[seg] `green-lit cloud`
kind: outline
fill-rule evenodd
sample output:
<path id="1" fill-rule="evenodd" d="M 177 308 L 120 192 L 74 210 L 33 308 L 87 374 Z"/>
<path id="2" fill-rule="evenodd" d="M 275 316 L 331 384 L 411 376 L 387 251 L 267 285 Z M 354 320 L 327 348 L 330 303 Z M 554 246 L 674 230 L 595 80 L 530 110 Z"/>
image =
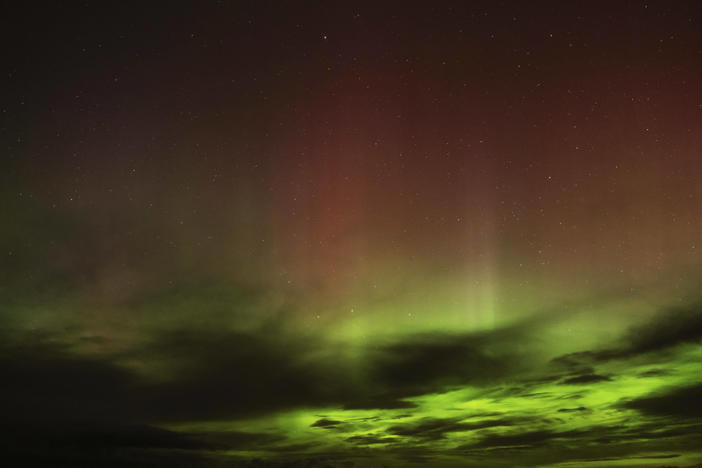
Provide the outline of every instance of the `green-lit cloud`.
<path id="1" fill-rule="evenodd" d="M 5 335 L 0 364 L 6 380 L 1 397 L 11 403 L 5 415 L 5 428 L 13 431 L 11 453 L 20 458 L 40 446 L 46 458 L 83 461 L 99 451 L 111 463 L 124 463 L 132 457 L 145 457 L 157 464 L 183 453 L 191 463 L 238 465 L 256 457 L 274 466 L 285 461 L 370 464 L 380 459 L 390 464 L 432 463 L 437 466 L 479 465 L 487 457 L 492 464 L 509 466 L 517 455 L 524 465 L 540 466 L 567 462 L 600 465 L 666 460 L 691 464 L 698 455 L 693 435 L 700 428 L 700 316 L 696 303 L 659 312 L 649 323 L 636 325 L 608 346 L 544 358 L 538 337 L 544 321 L 489 332 L 393 335 L 386 340 L 372 340 L 363 344 L 333 341 L 313 333 L 302 336 L 287 327 L 269 324 L 243 329 L 212 329 L 206 320 L 200 328 L 161 330 L 149 329 L 127 348 L 95 348 L 46 332 L 17 332 Z M 70 441 L 80 441 L 81 451 L 73 451 Z M 49 387 L 53 398 L 44 397 Z"/>

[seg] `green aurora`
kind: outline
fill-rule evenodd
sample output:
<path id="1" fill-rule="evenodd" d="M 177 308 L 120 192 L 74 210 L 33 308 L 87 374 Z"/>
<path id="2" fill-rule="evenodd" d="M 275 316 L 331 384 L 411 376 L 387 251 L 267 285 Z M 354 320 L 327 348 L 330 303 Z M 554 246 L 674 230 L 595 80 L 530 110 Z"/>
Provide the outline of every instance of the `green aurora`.
<path id="1" fill-rule="evenodd" d="M 8 73 L 4 74 L 0 174 L 0 391 L 3 403 L 1 459 L 14 467 L 688 467 L 702 466 L 702 163 L 701 10 L 694 2 L 607 5 L 443 3 L 439 6 L 337 4 L 330 6 L 207 2 L 153 3 L 148 6 L 75 3 L 67 7 L 11 7 L 2 14 Z"/>

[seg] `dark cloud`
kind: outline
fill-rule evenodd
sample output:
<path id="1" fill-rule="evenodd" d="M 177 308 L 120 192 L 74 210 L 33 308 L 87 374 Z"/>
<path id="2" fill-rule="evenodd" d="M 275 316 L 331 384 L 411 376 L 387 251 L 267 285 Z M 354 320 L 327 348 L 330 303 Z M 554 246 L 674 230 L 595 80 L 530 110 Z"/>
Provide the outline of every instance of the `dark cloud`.
<path id="1" fill-rule="evenodd" d="M 698 301 L 684 307 L 680 307 L 663 310 L 645 324 L 633 327 L 621 338 L 621 343 L 608 348 L 571 353 L 552 359 L 553 364 L 577 370 L 582 373 L 587 369 L 592 369 L 591 365 L 612 360 L 632 358 L 649 353 L 662 353 L 670 350 L 678 346 L 689 344 L 698 344 L 702 339 L 702 306 Z"/>
<path id="2" fill-rule="evenodd" d="M 136 394 L 141 390 L 139 379 L 131 372 L 111 362 L 95 358 L 75 356 L 64 346 L 46 343 L 29 335 L 18 345 L 5 344 L 0 352 L 0 372 L 3 376 L 3 384 L 0 388 L 0 398 L 7 403 L 4 419 L 27 422 L 49 420 L 71 421 L 118 420 L 135 418 L 135 414 L 129 396 Z"/>
<path id="3" fill-rule="evenodd" d="M 467 384 L 483 385 L 510 376 L 524 361 L 505 344 L 517 334 L 513 330 L 476 334 L 428 334 L 406 337 L 401 340 L 376 346 L 368 350 L 361 370 L 350 371 L 327 342 L 309 336 L 302 340 L 274 326 L 251 332 L 181 330 L 156 336 L 150 345 L 134 352 L 134 357 L 174 363 L 174 378 L 153 389 L 159 394 L 155 410 L 162 408 L 160 416 L 170 419 L 224 419 L 294 407 L 317 405 L 337 405 L 347 409 L 395 409 L 416 407 L 405 398 Z M 179 404 L 183 398 L 190 402 L 186 409 Z"/>
<path id="4" fill-rule="evenodd" d="M 320 419 L 311 424 L 311 427 L 330 428 L 337 426 L 343 422 L 339 421 L 338 421 L 326 419 Z"/>
<path id="5" fill-rule="evenodd" d="M 551 362 L 555 366 L 563 368 L 579 373 L 590 373 L 594 372 L 594 368 L 590 366 L 591 361 L 596 360 L 598 355 L 597 351 L 581 351 L 558 356 L 552 359 Z"/>
<path id="6" fill-rule="evenodd" d="M 492 434 L 484 437 L 477 443 L 465 446 L 467 448 L 477 447 L 482 448 L 509 447 L 521 447 L 525 446 L 530 447 L 539 446 L 548 443 L 558 435 L 554 432 L 546 430 L 532 431 L 515 434 L 502 435 L 496 434 Z"/>
<path id="7" fill-rule="evenodd" d="M 646 371 L 639 374 L 639 377 L 647 378 L 654 377 L 662 377 L 671 375 L 674 373 L 670 370 L 664 369 L 651 369 L 653 370 Z"/>
<path id="8" fill-rule="evenodd" d="M 648 323 L 642 326 L 632 328 L 628 336 L 629 346 L 620 352 L 624 355 L 633 355 L 661 351 L 678 345 L 699 343 L 702 338 L 702 303 L 695 302 L 686 306 L 664 310 Z"/>
<path id="9" fill-rule="evenodd" d="M 232 419 L 306 405 L 333 403 L 341 396 L 334 379 L 337 372 L 326 362 L 305 363 L 304 358 L 317 343 L 290 339 L 277 330 L 264 330 L 256 334 L 225 331 L 189 331 L 174 332 L 156 337 L 151 345 L 137 351 L 137 355 L 172 364 L 173 377 L 148 389 L 152 396 L 154 417 L 170 420 Z"/>
<path id="10" fill-rule="evenodd" d="M 568 378 L 560 383 L 568 385 L 585 384 L 598 383 L 612 380 L 611 378 L 606 376 L 594 374 L 586 374 Z"/>
<path id="11" fill-rule="evenodd" d="M 137 351 L 139 355 L 174 363 L 176 377 L 155 389 L 159 395 L 155 409 L 162 408 L 160 416 L 170 419 L 223 419 L 293 407 L 328 404 L 341 406 L 346 409 L 386 409 L 411 408 L 416 405 L 402 398 L 448 389 L 452 386 L 471 382 L 480 384 L 509 375 L 520 361 L 512 354 L 498 355 L 488 349 L 491 344 L 484 336 L 462 335 L 424 335 L 377 347 L 369 353 L 363 373 L 355 374 L 345 369 L 346 363 L 334 357 L 333 352 L 314 359 L 308 357 L 327 347 L 326 343 L 308 337 L 303 342 L 275 329 L 252 334 L 248 333 L 200 331 L 180 331 L 158 337 L 150 347 Z M 183 398 L 190 402 L 185 409 L 179 403 Z"/>
<path id="12" fill-rule="evenodd" d="M 365 435 L 361 436 L 353 436 L 345 439 L 345 441 L 349 442 L 356 445 L 372 445 L 381 444 L 394 443 L 398 441 L 398 439 L 393 437 L 385 437 L 373 435 Z"/>
<path id="13" fill-rule="evenodd" d="M 689 424 L 693 421 L 675 418 L 665 421 L 657 417 L 653 421 L 631 427 L 602 427 L 598 428 L 597 432 L 592 434 L 594 442 L 605 444 L 628 442 L 635 440 L 644 440 L 653 441 L 661 439 L 668 442 L 671 442 L 676 439 L 681 440 L 692 438 L 702 430 L 702 424 L 696 423 Z"/>
<path id="14" fill-rule="evenodd" d="M 7 379 L 0 392 L 5 401 L 11 402 L 9 415 L 21 419 L 115 420 L 144 421 L 175 421 L 232 418 L 254 413 L 329 400 L 324 390 L 323 370 L 301 366 L 294 357 L 304 352 L 304 346 L 298 343 L 273 343 L 256 335 L 233 333 L 198 332 L 188 331 L 159 336 L 151 345 L 124 356 L 98 358 L 75 354 L 66 347 L 30 339 L 20 345 L 6 346 L 0 358 L 0 368 Z M 126 358 L 169 366 L 174 378 L 154 383 L 140 375 L 117 364 L 115 360 Z"/>
<path id="15" fill-rule="evenodd" d="M 632 400 L 624 404 L 624 407 L 637 410 L 644 414 L 652 416 L 663 416 L 682 420 L 702 418 L 702 383 L 694 385 L 671 389 L 667 392 L 648 396 Z"/>
<path id="16" fill-rule="evenodd" d="M 231 431 L 191 434 L 170 431 L 150 425 L 152 421 L 164 420 L 168 412 L 177 420 L 193 413 L 180 407 L 194 407 L 202 414 L 207 414 L 208 406 L 201 407 L 199 402 L 187 400 L 188 395 L 181 393 L 183 385 L 152 384 L 137 374 L 116 364 L 109 359 L 76 355 L 66 346 L 49 343 L 41 336 L 27 335 L 17 343 L 6 339 L 0 351 L 0 373 L 3 377 L 0 395 L 5 404 L 0 432 L 5 459 L 18 461 L 14 466 L 94 466 L 98 467 L 145 466 L 212 466 L 212 452 L 269 445 L 285 440 L 281 435 Z M 238 414 L 238 403 L 221 397 L 216 403 L 226 409 L 228 400 L 232 414 Z"/>
<path id="17" fill-rule="evenodd" d="M 400 342 L 394 343 L 378 348 L 371 357 L 368 367 L 371 381 L 384 387 L 396 398 L 427 393 L 445 389 L 455 385 L 474 384 L 483 384 L 501 379 L 519 370 L 523 359 L 508 349 L 509 340 L 514 337 L 510 332 L 497 331 L 493 334 L 428 334 L 407 338 Z"/>
<path id="18" fill-rule="evenodd" d="M 396 425 L 388 428 L 387 433 L 394 435 L 411 437 L 424 440 L 437 440 L 443 438 L 446 433 L 470 431 L 492 427 L 505 426 L 513 426 L 517 421 L 502 419 L 486 420 L 472 423 L 468 422 L 464 422 L 458 418 L 429 418 L 413 423 Z"/>
<path id="19" fill-rule="evenodd" d="M 568 413 L 585 412 L 589 411 L 588 409 L 582 406 L 574 408 L 562 408 L 557 411 L 563 413 Z"/>
<path id="20" fill-rule="evenodd" d="M 507 434 L 489 434 L 485 436 L 479 441 L 473 444 L 467 444 L 461 448 L 531 448 L 547 446 L 555 442 L 559 444 L 575 441 L 582 443 L 585 441 L 594 441 L 595 437 L 600 437 L 604 434 L 620 431 L 618 427 L 601 426 L 593 426 L 586 429 L 565 431 L 554 431 L 546 429 L 532 430 Z"/>
<path id="21" fill-rule="evenodd" d="M 634 423 L 627 425 L 613 426 L 601 425 L 566 431 L 557 431 L 545 429 L 518 431 L 506 434 L 489 433 L 477 442 L 463 445 L 458 450 L 476 451 L 502 449 L 509 450 L 515 449 L 530 450 L 541 449 L 555 453 L 560 459 L 573 458 L 580 458 L 586 453 L 578 449 L 567 455 L 565 449 L 569 447 L 597 446 L 618 456 L 611 459 L 621 460 L 622 454 L 640 452 L 640 447 L 635 443 L 644 441 L 649 450 L 665 451 L 693 447 L 697 445 L 696 436 L 702 427 L 697 423 L 685 424 L 679 419 L 672 419 L 666 422 L 659 419 L 654 422 L 639 424 Z M 517 429 L 526 426 L 516 424 L 512 428 Z"/>
<path id="22" fill-rule="evenodd" d="M 660 459 L 669 459 L 676 458 L 680 456 L 680 454 L 668 454 L 656 455 L 650 454 L 652 455 L 638 456 L 630 456 L 626 458 L 634 460 Z M 594 458 L 586 460 L 589 462 L 616 461 L 620 461 L 622 459 L 618 457 L 610 457 L 608 458 Z M 656 468 L 668 468 L 665 466 L 659 466 Z M 673 466 L 669 468 L 678 468 L 677 466 Z"/>
<path id="23" fill-rule="evenodd" d="M 410 408 L 414 405 L 401 399 L 466 382 L 481 383 L 508 375 L 515 364 L 506 357 L 497 357 L 480 347 L 490 343 L 484 337 L 445 335 L 420 336 L 379 347 L 371 353 L 364 374 L 351 378 L 344 362 L 336 359 L 333 352 L 315 360 L 308 357 L 326 347 L 324 343 L 308 337 L 303 341 L 290 336 L 279 329 L 271 328 L 251 333 L 190 329 L 157 334 L 145 345 L 117 355 L 88 356 L 77 354 L 68 346 L 55 344 L 48 335 L 29 335 L 5 344 L 0 355 L 0 370 L 6 378 L 0 395 L 9 405 L 3 417 L 16 421 L 43 421 L 49 428 L 57 422 L 73 421 L 106 424 L 141 424 L 211 420 L 228 420 L 264 414 L 291 408 L 327 404 L 350 408 Z M 124 361 L 139 361 L 148 369 L 152 366 L 166 375 L 156 380 L 118 364 Z M 215 445 L 233 447 L 242 436 L 232 433 L 217 438 Z M 423 427 L 413 429 L 426 437 L 453 429 Z M 314 427 L 341 428 L 342 422 L 321 418 Z M 469 430 L 480 426 L 463 423 L 455 426 L 456 430 Z M 253 445 L 254 439 L 243 439 Z"/>

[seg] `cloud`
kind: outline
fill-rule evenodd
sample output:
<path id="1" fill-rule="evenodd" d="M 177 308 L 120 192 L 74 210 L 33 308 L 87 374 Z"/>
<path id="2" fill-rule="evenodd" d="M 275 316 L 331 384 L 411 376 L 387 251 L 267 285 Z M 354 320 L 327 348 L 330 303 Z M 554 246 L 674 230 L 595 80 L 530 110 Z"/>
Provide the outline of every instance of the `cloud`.
<path id="1" fill-rule="evenodd" d="M 551 362 L 562 372 L 548 368 L 539 376 L 527 353 L 520 355 L 526 333 L 508 328 L 478 333 L 429 333 L 376 342 L 362 350 L 361 366 L 344 358 L 344 349 L 318 335 L 299 336 L 278 325 L 269 322 L 246 331 L 203 327 L 150 332 L 130 349 L 109 354 L 78 354 L 80 347 L 58 344 L 51 334 L 31 334 L 4 341 L 0 355 L 0 371 L 10 378 L 0 389 L 0 397 L 9 403 L 7 432 L 20 423 L 33 424 L 37 435 L 15 445 L 21 448 L 53 441 L 52 464 L 94 464 L 71 451 L 72 444 L 100 447 L 112 457 L 108 463 L 139 466 L 139 459 L 158 467 L 158 457 L 178 452 L 192 459 L 191 467 L 209 463 L 224 450 L 256 450 L 292 457 L 315 448 L 278 432 L 218 431 L 189 434 L 159 431 L 158 424 L 218 420 L 243 420 L 301 408 L 325 407 L 382 409 L 421 408 L 421 400 L 409 401 L 412 397 L 472 386 L 482 387 L 481 394 L 497 400 L 503 397 L 562 399 L 551 383 L 559 382 L 564 393 L 569 385 L 595 385 L 615 379 L 597 370 L 603 359 L 627 355 L 625 345 L 559 356 Z M 557 410 L 553 421 L 524 419 L 521 414 L 505 417 L 493 412 L 482 420 L 454 417 L 391 421 L 390 426 L 361 425 L 334 414 L 333 418 L 321 415 L 310 424 L 320 438 L 331 437 L 366 451 L 380 451 L 398 456 L 431 458 L 431 454 L 398 450 L 398 442 L 408 439 L 423 446 L 447 439 L 450 433 L 476 431 L 481 440 L 464 446 L 460 450 L 539 448 L 558 441 L 624 442 L 648 437 L 643 429 L 629 433 L 621 429 L 565 431 L 549 424 L 568 413 L 579 414 L 591 411 L 575 402 Z M 677 404 L 677 400 L 701 401 L 699 386 L 632 400 L 624 406 L 651 417 L 668 416 L 672 420 L 665 430 L 673 432 L 672 421 L 700 417 L 699 405 Z M 95 427 L 93 440 L 81 429 L 62 429 L 70 426 L 78 428 Z M 663 429 L 649 431 L 653 441 Z M 687 338 L 664 341 L 687 344 Z M 635 349 L 669 349 L 655 345 Z M 670 437 L 685 437 L 685 430 L 678 435 L 670 432 Z M 63 430 L 68 437 L 56 437 Z M 137 368 L 124 364 L 138 362 Z"/>
<path id="2" fill-rule="evenodd" d="M 335 379 L 337 372 L 327 361 L 307 361 L 310 351 L 321 348 L 321 344 L 308 339 L 304 341 L 289 337 L 277 330 L 267 330 L 255 333 L 203 330 L 180 330 L 156 336 L 150 345 L 136 352 L 136 356 L 146 356 L 159 362 L 169 362 L 172 369 L 169 378 L 146 389 L 153 401 L 152 409 L 156 418 L 174 421 L 213 419 L 235 419 L 302 406 L 330 404 L 340 400 L 342 386 L 337 384 Z"/>
<path id="3" fill-rule="evenodd" d="M 400 439 L 393 437 L 386 437 L 374 435 L 360 435 L 346 438 L 345 441 L 356 445 L 372 445 L 381 444 L 396 443 Z"/>
<path id="4" fill-rule="evenodd" d="M 309 427 L 331 428 L 333 428 L 337 426 L 343 422 L 341 421 L 331 420 L 323 418 L 316 421 Z"/>
<path id="5" fill-rule="evenodd" d="M 604 382 L 613 380 L 609 377 L 595 374 L 585 374 L 569 378 L 561 382 L 561 384 L 572 385 L 597 383 Z"/>
<path id="6" fill-rule="evenodd" d="M 588 409 L 582 406 L 574 408 L 562 408 L 557 411 L 563 413 L 567 413 L 584 412 L 589 411 Z"/>
<path id="7" fill-rule="evenodd" d="M 702 303 L 696 302 L 686 306 L 667 309 L 658 314 L 653 320 L 642 326 L 632 328 L 627 338 L 631 344 L 622 351 L 622 355 L 638 354 L 661 351 L 678 345 L 699 343 L 702 338 Z"/>
<path id="8" fill-rule="evenodd" d="M 154 408 L 159 411 L 158 416 L 172 420 L 203 419 L 228 419 L 304 406 L 337 405 L 346 409 L 384 409 L 412 408 L 416 405 L 403 399 L 468 383 L 480 385 L 511 375 L 521 360 L 508 351 L 497 353 L 490 348 L 504 345 L 490 335 L 452 334 L 438 334 L 406 337 L 399 341 L 377 346 L 367 352 L 362 370 L 352 372 L 335 348 L 323 340 L 308 336 L 302 340 L 279 329 L 270 328 L 253 333 L 226 331 L 178 331 L 156 336 L 152 344 L 136 352 L 136 356 L 174 364 L 173 377 L 150 390 L 158 394 Z M 189 401 L 187 406 L 180 405 L 183 400 Z"/>
<path id="9" fill-rule="evenodd" d="M 620 342 L 613 346 L 602 349 L 577 352 L 559 356 L 551 361 L 555 364 L 573 368 L 587 369 L 587 365 L 615 360 L 627 359 L 651 353 L 663 353 L 681 345 L 692 344 L 699 344 L 702 339 L 702 306 L 698 301 L 686 306 L 664 309 L 645 324 L 634 326 L 621 338 Z"/>
<path id="10" fill-rule="evenodd" d="M 623 404 L 624 407 L 637 410 L 644 414 L 652 416 L 665 416 L 679 420 L 698 419 L 702 418 L 702 383 L 698 383 L 693 385 L 670 389 L 666 392 L 662 393 L 658 393 L 629 401 Z"/>
<path id="11" fill-rule="evenodd" d="M 425 418 L 415 423 L 403 424 L 392 426 L 387 429 L 388 433 L 393 435 L 411 437 L 424 440 L 437 440 L 443 438 L 446 433 L 471 431 L 485 428 L 503 426 L 511 426 L 517 423 L 516 421 L 504 419 L 498 419 L 486 420 L 472 423 L 464 422 L 459 418 Z"/>
<path id="12" fill-rule="evenodd" d="M 491 434 L 481 439 L 475 446 L 484 448 L 491 447 L 516 447 L 525 446 L 532 447 L 542 445 L 548 443 L 553 439 L 561 436 L 561 434 L 547 430 L 539 430 L 537 431 L 531 431 L 514 434 L 503 435 L 499 434 Z"/>
<path id="13" fill-rule="evenodd" d="M 405 397 L 445 390 L 454 386 L 471 385 L 486 385 L 512 375 L 522 369 L 524 358 L 511 349 L 510 345 L 515 336 L 513 331 L 498 330 L 493 333 L 458 334 L 444 333 L 427 334 L 405 337 L 400 341 L 377 347 L 368 357 L 368 379 L 377 389 L 376 393 L 386 402 L 396 402 Z M 392 407 L 403 407 L 395 403 Z"/>
<path id="14" fill-rule="evenodd" d="M 652 369 L 647 371 L 646 371 L 639 374 L 639 377 L 647 378 L 654 377 L 663 377 L 671 375 L 675 372 L 665 369 Z"/>
<path id="15" fill-rule="evenodd" d="M 156 424 L 214 420 L 233 420 L 261 416 L 295 408 L 329 406 L 344 408 L 414 408 L 405 398 L 468 383 L 483 385 L 509 375 L 518 363 L 508 352 L 498 353 L 491 348 L 500 347 L 502 338 L 487 334 L 437 334 L 405 337 L 401 340 L 380 344 L 368 352 L 361 370 L 353 373 L 339 352 L 320 337 L 308 336 L 301 338 L 272 325 L 245 332 L 222 329 L 179 329 L 150 333 L 126 352 L 82 354 L 69 343 L 61 344 L 50 334 L 7 333 L 0 352 L 0 371 L 5 378 L 0 396 L 7 404 L 5 433 L 21 423 L 35 428 L 18 447 L 30 447 L 50 442 L 56 450 L 43 452 L 52 457 L 50 465 L 73 464 L 102 465 L 88 453 L 74 453 L 72 447 L 100 447 L 111 454 L 106 463 L 140 466 L 135 457 L 154 464 L 162 452 L 189 452 L 181 459 L 191 459 L 191 466 L 198 466 L 215 452 L 226 449 L 286 446 L 283 434 L 224 431 L 188 435 L 157 429 Z M 450 420 L 425 421 L 419 424 L 393 425 L 394 434 L 381 439 L 347 438 L 354 445 L 378 445 L 391 442 L 394 436 L 411 435 L 420 440 L 433 440 L 448 432 L 512 424 L 501 420 L 473 423 Z M 339 430 L 350 426 L 349 421 L 321 417 L 311 427 Z M 138 367 L 124 364 L 138 362 Z"/>
<path id="16" fill-rule="evenodd" d="M 121 420 L 134 418 L 135 414 L 129 396 L 140 391 L 140 380 L 131 372 L 111 362 L 100 359 L 71 354 L 66 346 L 36 341 L 29 334 L 21 345 L 11 346 L 6 341 L 0 352 L 0 372 L 3 376 L 3 384 L 0 388 L 0 398 L 7 403 L 3 417 L 7 420 L 27 422 L 49 420 L 74 421 Z"/>
<path id="17" fill-rule="evenodd" d="M 0 393 L 11 405 L 10 415 L 22 418 L 129 421 L 135 423 L 238 419 L 299 407 L 334 405 L 346 408 L 413 408 L 414 404 L 402 399 L 467 383 L 482 384 L 509 375 L 517 364 L 513 355 L 490 352 L 491 342 L 483 336 L 463 335 L 422 335 L 379 346 L 368 353 L 365 366 L 361 372 L 351 372 L 344 360 L 320 338 L 308 336 L 303 340 L 278 328 L 271 327 L 249 332 L 222 330 L 176 330 L 153 334 L 147 342 L 126 352 L 96 355 L 77 354 L 70 346 L 53 343 L 48 335 L 25 335 L 5 345 L 0 356 L 0 368 L 8 378 Z M 120 362 L 140 362 L 139 371 L 123 366 Z M 156 379 L 150 378 L 150 372 L 160 376 Z"/>

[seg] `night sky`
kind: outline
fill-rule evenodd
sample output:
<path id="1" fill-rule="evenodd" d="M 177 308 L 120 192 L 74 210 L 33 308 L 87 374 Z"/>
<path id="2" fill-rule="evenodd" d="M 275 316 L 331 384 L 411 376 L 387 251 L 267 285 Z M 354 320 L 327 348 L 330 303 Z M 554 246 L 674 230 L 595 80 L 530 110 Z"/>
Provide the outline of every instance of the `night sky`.
<path id="1" fill-rule="evenodd" d="M 696 1 L 234 2 L 16 2 L 0 6 L 0 463 L 15 467 L 222 467 L 305 468 L 436 467 L 702 467 L 702 3 Z"/>

